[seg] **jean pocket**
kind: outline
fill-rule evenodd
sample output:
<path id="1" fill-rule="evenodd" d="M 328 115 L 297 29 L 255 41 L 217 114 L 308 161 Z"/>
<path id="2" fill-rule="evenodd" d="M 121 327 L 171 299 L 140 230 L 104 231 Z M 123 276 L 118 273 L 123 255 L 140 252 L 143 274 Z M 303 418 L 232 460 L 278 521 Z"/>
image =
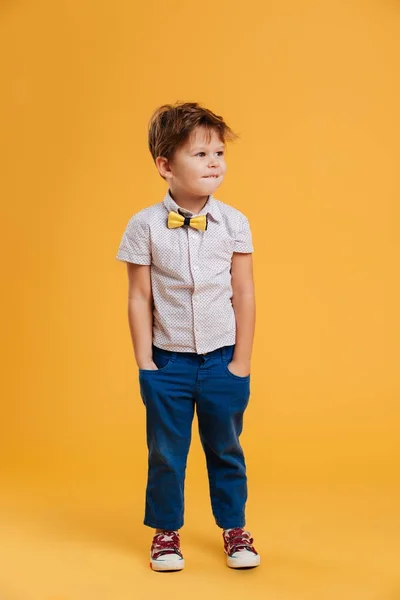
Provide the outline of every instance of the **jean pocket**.
<path id="1" fill-rule="evenodd" d="M 175 354 L 167 354 L 154 348 L 153 353 L 153 361 L 158 368 L 154 370 L 148 369 L 139 369 L 139 375 L 147 374 L 145 375 L 151 374 L 155 374 L 167 371 L 170 367 L 174 361 L 176 356 Z"/>
<path id="2" fill-rule="evenodd" d="M 250 374 L 246 376 L 240 376 L 235 374 L 231 371 L 229 370 L 228 365 L 230 361 L 223 361 L 224 370 L 228 376 L 229 376 L 234 379 L 241 381 L 246 382 L 250 380 Z"/>

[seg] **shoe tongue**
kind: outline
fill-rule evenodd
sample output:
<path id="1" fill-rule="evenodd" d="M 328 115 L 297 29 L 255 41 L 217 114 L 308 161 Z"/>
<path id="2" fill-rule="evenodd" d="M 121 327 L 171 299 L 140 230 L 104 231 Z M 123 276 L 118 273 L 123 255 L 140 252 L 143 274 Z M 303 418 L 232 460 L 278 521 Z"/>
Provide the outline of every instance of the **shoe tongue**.
<path id="1" fill-rule="evenodd" d="M 250 538 L 250 534 L 246 531 L 242 529 L 237 528 L 233 528 L 231 529 L 225 530 L 224 534 L 227 534 L 229 538 L 229 536 L 233 531 L 235 532 L 243 538 L 248 539 Z M 237 534 L 233 534 L 234 536 Z"/>
<path id="2" fill-rule="evenodd" d="M 239 528 L 228 528 L 230 529 L 226 529 L 224 533 L 227 533 L 228 534 L 233 531 L 243 532 L 244 531 Z"/>

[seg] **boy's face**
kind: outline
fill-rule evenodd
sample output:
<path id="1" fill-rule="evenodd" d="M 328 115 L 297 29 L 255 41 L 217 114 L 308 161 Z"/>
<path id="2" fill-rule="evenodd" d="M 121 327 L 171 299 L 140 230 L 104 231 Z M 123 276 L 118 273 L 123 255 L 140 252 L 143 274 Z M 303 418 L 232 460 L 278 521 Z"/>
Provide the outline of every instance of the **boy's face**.
<path id="1" fill-rule="evenodd" d="M 163 163 L 163 173 L 172 192 L 184 192 L 193 196 L 203 197 L 214 193 L 222 182 L 227 168 L 224 156 L 225 148 L 216 131 L 212 130 L 209 141 L 205 127 L 200 126 L 194 130 L 187 141 L 175 151 L 173 158 Z"/>

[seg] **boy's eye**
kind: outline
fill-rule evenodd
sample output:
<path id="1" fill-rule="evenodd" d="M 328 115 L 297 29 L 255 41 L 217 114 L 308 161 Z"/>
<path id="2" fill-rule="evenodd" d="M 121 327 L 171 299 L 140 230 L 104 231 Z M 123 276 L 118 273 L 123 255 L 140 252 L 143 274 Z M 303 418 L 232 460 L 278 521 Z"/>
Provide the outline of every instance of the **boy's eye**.
<path id="1" fill-rule="evenodd" d="M 199 155 L 205 156 L 205 153 L 203 152 L 199 152 L 195 155 L 197 156 L 201 156 Z M 224 151 L 218 151 L 217 154 L 219 155 L 223 155 L 224 153 Z"/>

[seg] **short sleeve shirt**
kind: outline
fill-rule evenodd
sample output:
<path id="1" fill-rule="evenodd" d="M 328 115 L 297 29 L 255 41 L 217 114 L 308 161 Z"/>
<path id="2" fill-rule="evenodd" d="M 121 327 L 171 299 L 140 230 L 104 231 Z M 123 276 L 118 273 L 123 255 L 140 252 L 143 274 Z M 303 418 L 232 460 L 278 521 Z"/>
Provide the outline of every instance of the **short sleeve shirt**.
<path id="1" fill-rule="evenodd" d="M 231 266 L 233 253 L 250 253 L 254 251 L 249 223 L 244 214 L 210 195 L 205 205 L 198 215 L 207 214 L 208 225 L 204 232 L 187 226 L 169 229 L 167 225 L 169 211 L 179 212 L 186 217 L 198 216 L 176 204 L 168 189 L 163 201 L 139 211 L 130 218 L 122 237 L 116 258 L 121 261 L 150 266 L 153 301 L 153 344 L 160 348 L 172 351 L 204 354 L 221 347 L 236 344 L 236 323 L 232 300 Z"/>

